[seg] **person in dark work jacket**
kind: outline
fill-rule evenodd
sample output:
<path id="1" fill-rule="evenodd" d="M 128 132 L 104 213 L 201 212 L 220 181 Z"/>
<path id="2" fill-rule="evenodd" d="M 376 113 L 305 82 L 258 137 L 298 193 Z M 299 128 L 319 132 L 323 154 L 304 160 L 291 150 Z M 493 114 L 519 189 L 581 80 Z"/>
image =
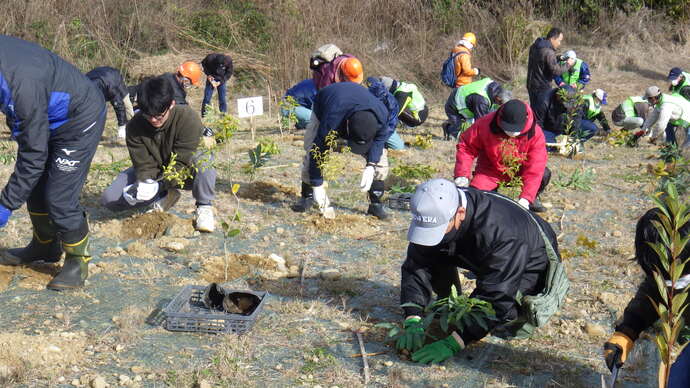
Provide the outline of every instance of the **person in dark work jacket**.
<path id="1" fill-rule="evenodd" d="M 28 265 L 39 262 L 59 262 L 63 249 L 66 255 L 62 270 L 48 283 L 47 288 L 58 290 L 82 287 L 88 275 L 88 262 L 91 258 L 88 252 L 89 230 L 85 213 L 79 202 L 81 192 L 103 131 L 105 120 L 105 103 L 102 93 L 81 71 L 55 54 L 33 43 L 0 34 L 0 109 L 5 115 L 13 138 L 19 143 L 15 168 L 0 196 L 0 227 L 5 226 L 11 213 L 26 202 L 33 229 L 33 238 L 26 248 L 9 249 L 4 256 L 3 264 Z"/>
<path id="2" fill-rule="evenodd" d="M 125 126 L 127 122 L 134 114 L 132 105 L 129 97 L 129 93 L 122 76 L 118 70 L 111 67 L 104 66 L 95 68 L 85 75 L 98 86 L 102 93 L 106 102 L 110 103 L 115 111 L 118 127 L 118 137 L 125 139 Z"/>
<path id="3" fill-rule="evenodd" d="M 226 87 L 226 83 L 231 77 L 234 71 L 232 58 L 228 55 L 217 53 L 213 53 L 206 56 L 201 63 L 203 70 L 206 75 L 206 82 L 204 92 L 204 97 L 202 102 L 201 113 L 202 117 L 205 116 L 206 105 L 210 104 L 214 90 L 218 91 L 219 112 L 227 113 Z"/>

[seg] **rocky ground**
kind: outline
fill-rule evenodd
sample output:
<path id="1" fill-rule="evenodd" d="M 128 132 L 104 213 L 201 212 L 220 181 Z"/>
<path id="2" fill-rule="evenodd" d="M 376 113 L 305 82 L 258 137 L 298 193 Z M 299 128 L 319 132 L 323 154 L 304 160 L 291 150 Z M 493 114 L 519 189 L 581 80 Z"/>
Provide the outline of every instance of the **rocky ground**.
<path id="1" fill-rule="evenodd" d="M 363 385 L 361 353 L 353 331 L 361 331 L 367 351 L 378 355 L 368 357 L 372 386 L 477 387 L 599 387 L 600 375 L 607 372 L 600 355 L 601 347 L 639 282 L 640 272 L 632 260 L 634 226 L 637 218 L 652 205 L 648 197 L 656 185 L 656 178 L 648 173 L 646 165 L 656 163 L 656 147 L 644 144 L 637 148 L 615 147 L 600 139 L 590 140 L 582 157 L 571 159 L 554 156 L 548 162 L 555 176 L 543 199 L 551 205 L 545 217 L 556 229 L 572 286 L 565 308 L 531 339 L 507 342 L 491 336 L 439 366 L 421 366 L 400 359 L 386 342 L 384 330 L 373 327 L 377 323 L 399 321 L 399 268 L 405 256 L 408 213 L 391 210 L 391 220 L 382 222 L 364 215 L 367 204 L 365 195 L 356 189 L 363 160 L 347 155 L 347 168 L 328 190 L 337 212 L 336 220 L 323 220 L 317 213 L 295 214 L 288 208 L 297 198 L 299 187 L 299 163 L 303 155 L 300 132 L 279 133 L 276 117 L 265 117 L 257 122 L 258 136 L 272 138 L 281 150 L 251 179 L 239 167 L 248 161 L 247 150 L 254 145 L 247 130 L 240 131 L 216 156 L 217 182 L 216 219 L 242 231 L 237 237 L 225 238 L 220 227 L 212 234 L 198 234 L 192 226 L 194 204 L 189 191 L 168 215 L 143 215 L 139 212 L 113 213 L 98 206 L 99 194 L 129 162 L 125 148 L 113 140 L 114 122 L 109 125 L 93 165 L 83 196 L 93 233 L 91 276 L 82 291 L 57 293 L 45 290 L 45 285 L 59 267 L 50 265 L 33 268 L 0 267 L 0 383 L 4 386 L 96 387 L 115 386 L 150 387 L 267 386 L 354 387 Z M 205 285 L 212 281 L 223 282 L 230 288 L 268 291 L 270 296 L 253 329 L 244 336 L 169 332 L 162 328 L 157 313 L 185 284 Z M 416 131 L 402 130 L 403 137 L 412 143 L 420 132 L 433 134 L 431 150 L 414 147 L 392 154 L 392 166 L 411 164 L 433 166 L 438 177 L 452 177 L 455 145 L 440 138 L 443 110 L 435 107 L 426 125 Z M 650 340 L 642 339 L 619 379 L 624 387 L 647 387 L 653 385 L 657 355 Z M 32 230 L 24 208 L 16 212 L 4 231 L 0 249 L 27 244 Z M 622 70 L 608 78 L 637 77 L 637 81 L 611 95 L 609 102 L 637 92 L 656 77 Z M 5 181 L 13 169 L 11 160 L 0 167 L 0 181 Z M 239 205 L 230 189 L 237 182 L 241 221 L 231 220 Z M 579 186 L 567 183 L 577 173 L 586 173 Z M 4 139 L 5 153 L 10 156 L 14 147 Z M 196 108 L 201 90 L 190 96 Z"/>

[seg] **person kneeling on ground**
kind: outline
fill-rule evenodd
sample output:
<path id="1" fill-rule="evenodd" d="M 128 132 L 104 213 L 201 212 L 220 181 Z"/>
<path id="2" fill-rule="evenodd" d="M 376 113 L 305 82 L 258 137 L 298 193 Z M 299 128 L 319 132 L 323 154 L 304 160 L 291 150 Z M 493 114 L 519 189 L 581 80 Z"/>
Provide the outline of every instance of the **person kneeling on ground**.
<path id="1" fill-rule="evenodd" d="M 441 362 L 457 353 L 465 344 L 482 339 L 489 333 L 507 338 L 528 337 L 536 326 L 542 326 L 562 305 L 569 284 L 561 263 L 555 233 L 547 222 L 507 198 L 495 193 L 468 188 L 459 189 L 450 181 L 443 179 L 432 179 L 418 186 L 411 200 L 412 219 L 408 232 L 407 257 L 401 268 L 401 302 L 405 317 L 402 336 L 396 344 L 397 349 L 412 351 L 412 360 L 423 363 Z M 486 325 L 470 324 L 460 333 L 454 331 L 446 338 L 421 347 L 425 337 L 421 309 L 407 304 L 426 306 L 433 301 L 433 292 L 440 299 L 450 296 L 452 285 L 460 294 L 461 288 L 457 267 L 469 270 L 477 276 L 477 286 L 469 296 L 490 302 L 496 314 L 496 320 L 487 321 Z M 534 306 L 525 297 L 539 294 L 548 299 L 549 310 L 542 321 L 536 322 L 531 318 Z"/>
<path id="2" fill-rule="evenodd" d="M 511 92 L 505 89 L 498 83 L 489 78 L 485 78 L 478 81 L 453 89 L 450 94 L 447 100 L 444 108 L 448 119 L 443 125 L 444 136 L 446 140 L 454 140 L 476 120 L 496 110 L 499 106 L 512 98 Z"/>
<path id="3" fill-rule="evenodd" d="M 557 143 L 556 137 L 560 135 L 565 135 L 577 138 L 579 142 L 583 142 L 594 136 L 595 132 L 591 132 L 591 128 L 584 129 L 581 122 L 584 116 L 584 106 L 577 103 L 578 95 L 577 91 L 573 88 L 569 86 L 560 87 L 552 89 L 547 99 L 547 107 L 546 114 L 543 121 L 544 125 L 543 129 L 546 143 Z"/>
<path id="4" fill-rule="evenodd" d="M 386 149 L 397 150 L 405 150 L 405 145 L 403 138 L 397 133 L 399 106 L 398 102 L 393 95 L 381 80 L 380 78 L 374 77 L 368 77 L 366 80 L 365 85 L 368 89 L 387 109 L 387 131 L 391 133 L 385 144 Z"/>
<path id="5" fill-rule="evenodd" d="M 526 104 L 518 100 L 511 100 L 502 106 L 499 110 L 481 118 L 462 134 L 456 147 L 455 182 L 458 187 L 465 187 L 469 185 L 480 190 L 496 190 L 500 182 L 505 182 L 511 179 L 505 174 L 509 167 L 504 164 L 505 152 L 510 152 L 520 164 L 518 175 L 522 178 L 522 190 L 518 203 L 524 207 L 536 212 L 546 211 L 538 197 L 548 184 L 551 176 L 550 170 L 546 166 L 548 158 L 545 147 L 544 135 L 536 120 L 532 111 Z M 478 161 L 472 178 L 472 167 L 476 159 Z"/>
<path id="6" fill-rule="evenodd" d="M 584 101 L 584 111 L 585 115 L 581 122 L 581 126 L 586 133 L 592 133 L 604 135 L 608 135 L 610 132 L 610 127 L 605 115 L 602 110 L 602 105 L 607 105 L 607 93 L 601 89 L 596 89 L 593 93 L 584 95 L 583 97 Z M 594 121 L 597 120 L 601 123 L 602 129 L 598 128 Z"/>
<path id="7" fill-rule="evenodd" d="M 647 211 L 637 223 L 635 235 L 635 259 L 645 273 L 645 277 L 632 300 L 628 304 L 624 311 L 622 320 L 615 328 L 615 332 L 612 336 L 604 345 L 604 358 L 609 370 L 615 366 L 619 368 L 626 362 L 640 333 L 654 325 L 659 316 L 652 303 L 650 298 L 657 303 L 663 303 L 653 273 L 663 267 L 657 253 L 649 244 L 662 242 L 654 222 L 661 222 L 658 215 L 660 211 L 657 207 Z M 669 387 L 677 388 L 690 386 L 690 351 L 686 347 L 671 367 Z M 686 266 L 682 276 L 676 287 L 679 291 L 685 289 L 690 282 L 690 266 Z M 680 228 L 681 238 L 687 238 L 690 234 L 690 221 Z M 687 244 L 679 257 L 681 261 L 686 261 L 690 256 L 690 244 Z M 690 310 L 685 310 L 684 316 L 687 323 L 690 318 Z M 666 279 L 670 279 L 669 275 L 664 271 L 661 275 Z"/>
<path id="8" fill-rule="evenodd" d="M 393 96 L 397 100 L 399 107 L 398 118 L 404 124 L 410 127 L 415 127 L 424 123 L 428 116 L 428 107 L 423 96 L 415 84 L 395 80 L 390 77 L 383 76 L 379 78 Z"/>
<path id="9" fill-rule="evenodd" d="M 280 113 L 282 117 L 288 117 L 294 113 L 296 119 L 295 128 L 298 129 L 305 129 L 309 122 L 311 116 L 313 103 L 317 92 L 313 79 L 309 78 L 301 81 L 286 91 L 285 95 L 283 99 L 287 99 L 288 97 L 292 97 L 297 105 L 289 109 L 281 108 Z"/>
<path id="10" fill-rule="evenodd" d="M 170 84 L 163 76 L 148 79 L 142 84 L 138 99 L 140 110 L 128 124 L 126 142 L 133 166 L 120 173 L 102 195 L 101 200 L 102 205 L 114 211 L 148 206 L 155 211 L 167 211 L 178 201 L 181 195 L 175 183 L 163 178 L 163 171 L 173 158 L 174 153 L 177 171 L 184 175 L 185 171 L 193 176 L 185 181 L 185 188 L 191 186 L 193 196 L 196 201 L 195 228 L 203 232 L 213 232 L 215 225 L 212 204 L 215 188 L 216 172 L 213 167 L 204 165 L 210 160 L 203 160 L 205 154 L 198 149 L 202 135 L 203 127 L 198 115 L 187 105 L 178 107 L 173 98 L 173 90 Z"/>
<path id="11" fill-rule="evenodd" d="M 315 202 L 324 217 L 334 218 L 334 211 L 327 196 L 323 176 L 314 154 L 326 150 L 326 137 L 335 132 L 338 138 L 346 139 L 351 152 L 363 156 L 366 160 L 366 166 L 363 172 L 360 187 L 361 191 L 368 192 L 370 203 L 367 213 L 384 220 L 387 216 L 383 208 L 384 181 L 388 172 L 388 162 L 385 143 L 391 133 L 387 125 L 388 113 L 386 107 L 366 88 L 353 82 L 338 82 L 319 91 L 314 102 L 312 116 L 304 136 L 304 147 L 306 154 L 303 161 L 301 173 L 302 182 L 300 201 L 291 208 L 297 212 L 304 212 L 311 208 Z"/>
<path id="12" fill-rule="evenodd" d="M 645 136 L 652 144 L 661 139 L 668 143 L 676 143 L 676 138 L 675 134 L 676 130 L 685 130 L 690 135 L 690 102 L 683 97 L 678 95 L 662 94 L 659 88 L 655 86 L 649 86 L 645 93 L 645 97 L 650 104 L 655 108 L 645 121 L 641 129 L 645 132 Z M 685 141 L 682 147 L 690 147 L 690 136 L 687 136 Z"/>
<path id="13" fill-rule="evenodd" d="M 611 114 L 612 121 L 617 126 L 622 127 L 623 130 L 629 131 L 637 128 L 641 128 L 646 118 L 653 109 L 643 96 L 630 96 L 614 109 Z"/>

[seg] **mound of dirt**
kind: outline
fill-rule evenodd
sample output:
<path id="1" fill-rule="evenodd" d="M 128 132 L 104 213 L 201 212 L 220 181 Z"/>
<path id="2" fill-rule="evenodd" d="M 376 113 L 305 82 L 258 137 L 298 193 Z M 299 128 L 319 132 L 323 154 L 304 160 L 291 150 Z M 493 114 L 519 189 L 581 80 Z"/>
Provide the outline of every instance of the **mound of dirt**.
<path id="1" fill-rule="evenodd" d="M 132 217 L 123 221 L 120 232 L 120 237 L 123 239 L 154 239 L 163 236 L 168 229 L 178 222 L 183 222 L 179 217 L 165 212 L 151 212 Z"/>
<path id="2" fill-rule="evenodd" d="M 349 238 L 360 239 L 369 237 L 382 231 L 378 226 L 378 222 L 374 217 L 355 214 L 344 214 L 341 212 L 336 214 L 336 219 L 327 219 L 318 214 L 311 214 L 304 219 L 308 228 L 314 233 L 320 234 L 325 233 Z"/>
<path id="3" fill-rule="evenodd" d="M 273 272 L 277 270 L 277 265 L 275 261 L 265 256 L 253 254 L 228 254 L 227 261 L 227 277 L 226 274 L 226 264 L 223 256 L 216 256 L 210 257 L 203 262 L 202 267 L 201 278 L 205 281 L 210 283 L 212 282 L 221 283 L 239 278 L 247 275 L 253 272 Z"/>
<path id="4" fill-rule="evenodd" d="M 238 192 L 238 196 L 241 198 L 267 203 L 278 202 L 294 202 L 297 198 L 297 189 L 275 182 L 256 181 L 241 186 Z"/>
<path id="5" fill-rule="evenodd" d="M 18 286 L 22 288 L 37 290 L 44 290 L 49 281 L 58 273 L 60 266 L 49 264 L 31 267 L 11 266 L 0 265 L 0 292 L 1 292 L 7 289 L 15 276 L 19 276 Z"/>

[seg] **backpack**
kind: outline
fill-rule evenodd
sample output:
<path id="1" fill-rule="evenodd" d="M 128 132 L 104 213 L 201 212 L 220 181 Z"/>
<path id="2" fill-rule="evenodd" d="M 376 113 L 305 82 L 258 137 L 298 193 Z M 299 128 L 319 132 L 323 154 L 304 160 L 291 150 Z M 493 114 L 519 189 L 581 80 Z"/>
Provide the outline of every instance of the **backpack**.
<path id="1" fill-rule="evenodd" d="M 451 53 L 449 56 L 444 62 L 442 66 L 441 75 L 440 73 L 441 80 L 445 85 L 451 88 L 455 87 L 456 80 L 455 63 L 455 59 L 458 55 L 467 53 L 461 52 L 456 53 Z"/>

